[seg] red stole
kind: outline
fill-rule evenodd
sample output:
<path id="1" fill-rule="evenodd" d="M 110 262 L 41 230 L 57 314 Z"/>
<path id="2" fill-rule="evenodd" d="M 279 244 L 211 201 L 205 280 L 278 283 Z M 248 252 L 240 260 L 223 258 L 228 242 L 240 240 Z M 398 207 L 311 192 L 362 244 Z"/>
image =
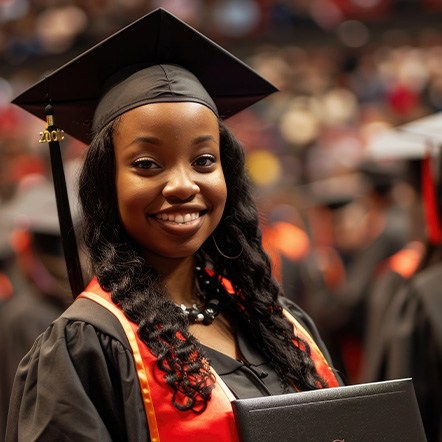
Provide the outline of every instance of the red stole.
<path id="1" fill-rule="evenodd" d="M 210 440 L 222 442 L 238 442 L 238 437 L 230 402 L 235 398 L 226 385 L 212 368 L 216 380 L 210 401 L 202 415 L 198 415 L 191 411 L 181 412 L 172 405 L 172 390 L 164 378 L 164 374 L 156 365 L 156 358 L 138 336 L 136 324 L 127 319 L 122 310 L 113 303 L 109 294 L 102 290 L 95 277 L 85 290 L 77 299 L 86 298 L 99 304 L 113 313 L 120 322 L 126 334 L 131 347 L 138 376 L 150 434 L 152 442 L 166 441 L 195 442 L 206 442 Z M 322 354 L 312 339 L 297 321 L 288 312 L 284 312 L 286 316 L 294 325 L 296 334 L 308 342 L 311 348 L 311 354 L 319 373 L 328 383 L 330 387 L 339 385 L 337 380 Z"/>

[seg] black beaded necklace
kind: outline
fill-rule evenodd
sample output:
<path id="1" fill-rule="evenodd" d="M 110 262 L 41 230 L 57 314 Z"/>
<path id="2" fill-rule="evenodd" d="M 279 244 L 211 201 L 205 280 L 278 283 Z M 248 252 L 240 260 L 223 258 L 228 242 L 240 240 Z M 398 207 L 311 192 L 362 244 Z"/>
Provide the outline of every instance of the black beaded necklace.
<path id="1" fill-rule="evenodd" d="M 196 280 L 199 291 L 198 296 L 201 305 L 195 303 L 190 307 L 180 304 L 179 306 L 191 324 L 199 324 L 208 325 L 212 324 L 220 312 L 220 304 L 219 299 L 212 297 L 214 294 L 219 295 L 220 291 L 220 285 L 216 276 L 210 276 L 203 268 L 203 266 L 198 264 L 195 268 L 197 280 Z"/>

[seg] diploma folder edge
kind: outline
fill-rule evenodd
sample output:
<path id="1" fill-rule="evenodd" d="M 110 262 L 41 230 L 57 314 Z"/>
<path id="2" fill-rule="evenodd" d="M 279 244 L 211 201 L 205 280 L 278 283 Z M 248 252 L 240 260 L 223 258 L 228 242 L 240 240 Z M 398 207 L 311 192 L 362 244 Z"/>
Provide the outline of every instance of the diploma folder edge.
<path id="1" fill-rule="evenodd" d="M 328 388 L 311 391 L 245 399 L 237 399 L 231 402 L 241 442 L 269 442 L 275 440 L 308 442 L 341 440 L 345 442 L 383 440 L 390 442 L 425 442 L 426 438 L 411 378 L 384 381 Z"/>

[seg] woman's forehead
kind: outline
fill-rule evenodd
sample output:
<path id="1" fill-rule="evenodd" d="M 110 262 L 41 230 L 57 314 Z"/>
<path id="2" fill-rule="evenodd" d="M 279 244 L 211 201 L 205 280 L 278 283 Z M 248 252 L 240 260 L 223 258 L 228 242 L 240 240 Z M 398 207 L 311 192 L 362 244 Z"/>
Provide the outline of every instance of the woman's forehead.
<path id="1" fill-rule="evenodd" d="M 122 115 L 114 132 L 114 142 L 123 142 L 127 145 L 132 143 L 149 144 L 153 146 L 174 143 L 174 140 L 196 146 L 205 143 L 212 143 L 219 144 L 219 119 L 207 106 L 192 102 L 172 102 L 147 104 L 131 110 Z"/>

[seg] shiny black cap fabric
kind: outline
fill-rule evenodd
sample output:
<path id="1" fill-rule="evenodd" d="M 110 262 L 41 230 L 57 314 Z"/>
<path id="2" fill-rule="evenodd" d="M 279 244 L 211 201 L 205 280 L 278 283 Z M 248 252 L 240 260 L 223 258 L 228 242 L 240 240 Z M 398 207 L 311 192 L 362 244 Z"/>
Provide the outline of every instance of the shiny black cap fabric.
<path id="1" fill-rule="evenodd" d="M 206 105 L 218 116 L 217 107 L 205 89 L 193 74 L 180 66 L 162 64 L 140 69 L 131 74 L 118 73 L 118 79 L 101 98 L 96 109 L 92 127 L 94 131 L 98 131 L 115 118 L 133 108 L 149 103 L 190 101 Z"/>
<path id="2" fill-rule="evenodd" d="M 193 28 L 165 10 L 160 8 L 148 14 L 101 42 L 52 73 L 14 99 L 14 103 L 40 118 L 45 119 L 44 105 L 50 100 L 55 109 L 57 126 L 76 138 L 88 144 L 91 139 L 94 121 L 94 131 L 110 120 L 130 109 L 149 102 L 164 101 L 194 101 L 201 102 L 209 107 L 223 119 L 230 117 L 272 93 L 278 90 L 240 60 Z M 121 88 L 117 99 L 112 99 L 112 89 L 120 87 L 129 77 L 123 73 L 129 69 L 136 75 L 138 65 L 144 69 L 156 65 L 167 65 L 173 82 L 163 68 L 154 76 L 152 71 L 130 84 L 130 93 Z M 157 87 L 153 95 L 149 95 L 151 84 L 148 77 L 156 81 L 161 77 L 163 85 L 159 96 Z M 109 89 L 109 80 L 121 76 L 123 81 L 116 80 Z M 100 100 L 107 100 L 105 110 L 101 105 L 96 114 Z M 135 89 L 139 94 L 131 95 Z"/>

